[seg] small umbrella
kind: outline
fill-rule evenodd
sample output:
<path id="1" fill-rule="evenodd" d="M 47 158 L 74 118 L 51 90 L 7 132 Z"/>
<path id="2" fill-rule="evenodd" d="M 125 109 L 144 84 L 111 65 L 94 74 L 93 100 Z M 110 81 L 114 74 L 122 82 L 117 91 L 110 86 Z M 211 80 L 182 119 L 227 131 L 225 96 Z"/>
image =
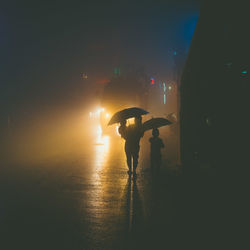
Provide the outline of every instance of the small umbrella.
<path id="1" fill-rule="evenodd" d="M 149 113 L 145 110 L 141 108 L 135 107 L 133 107 L 131 108 L 124 109 L 115 113 L 110 120 L 108 124 L 109 125 L 113 125 L 111 124 L 122 122 L 120 121 L 125 120 L 134 117 L 144 115 Z"/>
<path id="2" fill-rule="evenodd" d="M 143 127 L 144 131 L 146 131 L 152 129 L 157 128 L 168 125 L 172 124 L 173 123 L 168 120 L 164 118 L 153 118 L 143 123 Z"/>

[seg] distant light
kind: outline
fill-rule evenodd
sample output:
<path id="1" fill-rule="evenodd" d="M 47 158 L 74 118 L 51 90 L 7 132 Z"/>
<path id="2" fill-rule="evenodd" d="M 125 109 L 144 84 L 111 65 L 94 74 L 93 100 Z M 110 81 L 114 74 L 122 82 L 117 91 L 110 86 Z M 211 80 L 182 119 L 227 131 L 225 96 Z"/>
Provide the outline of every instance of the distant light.
<path id="1" fill-rule="evenodd" d="M 152 85 L 155 84 L 155 79 L 153 78 L 151 78 L 151 83 Z"/>
<path id="2" fill-rule="evenodd" d="M 177 55 L 177 53 L 178 52 L 174 51 L 174 55 Z"/>
<path id="3" fill-rule="evenodd" d="M 81 73 L 80 75 L 82 79 L 88 79 L 88 75 L 85 73 Z"/>
<path id="4" fill-rule="evenodd" d="M 207 117 L 206 120 L 207 125 L 210 126 L 211 126 L 211 118 Z"/>
<path id="5" fill-rule="evenodd" d="M 166 91 L 166 85 L 163 81 L 163 89 L 165 93 Z"/>
<path id="6" fill-rule="evenodd" d="M 121 73 L 120 68 L 116 67 L 114 70 L 114 74 L 117 76 L 120 76 Z"/>
<path id="7" fill-rule="evenodd" d="M 107 112 L 105 116 L 107 117 L 105 118 L 107 118 L 111 117 L 110 116 L 109 112 L 108 114 Z"/>
<path id="8" fill-rule="evenodd" d="M 227 62 L 226 65 L 229 69 L 230 68 L 232 67 L 232 62 Z"/>
<path id="9" fill-rule="evenodd" d="M 166 104 L 166 94 L 164 94 L 164 104 Z"/>
<path id="10" fill-rule="evenodd" d="M 246 73 L 247 75 L 247 70 L 243 70 L 241 73 L 245 75 Z"/>
<path id="11" fill-rule="evenodd" d="M 102 115 L 100 114 L 106 110 L 103 108 L 98 108 L 96 112 L 96 117 L 100 117 L 98 116 Z"/>
<path id="12" fill-rule="evenodd" d="M 97 84 L 104 85 L 108 83 L 110 81 L 107 79 L 98 79 L 96 82 Z"/>
<path id="13" fill-rule="evenodd" d="M 170 90 L 173 88 L 170 86 L 167 88 Z"/>

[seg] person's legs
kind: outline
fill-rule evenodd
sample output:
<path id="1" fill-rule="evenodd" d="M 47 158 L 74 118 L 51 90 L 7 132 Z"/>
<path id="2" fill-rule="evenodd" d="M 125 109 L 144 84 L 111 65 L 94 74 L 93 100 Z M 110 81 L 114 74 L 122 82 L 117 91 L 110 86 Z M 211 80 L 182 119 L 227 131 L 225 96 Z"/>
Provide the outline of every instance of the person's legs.
<path id="1" fill-rule="evenodd" d="M 131 152 L 127 151 L 126 152 L 127 164 L 129 171 L 129 175 L 132 171 L 131 172 L 132 161 L 132 156 Z"/>
<path id="2" fill-rule="evenodd" d="M 152 170 L 154 167 L 154 162 L 155 158 L 154 160 L 154 155 L 151 154 L 150 157 L 150 166 Z"/>
<path id="3" fill-rule="evenodd" d="M 153 155 L 151 155 L 150 160 L 150 165 L 151 173 L 153 174 L 154 173 L 155 165 L 154 159 Z"/>
<path id="4" fill-rule="evenodd" d="M 155 165 L 156 169 L 156 173 L 158 174 L 160 170 L 161 164 L 161 157 L 159 156 L 156 160 L 156 165 L 155 163 L 156 167 Z"/>
<path id="5" fill-rule="evenodd" d="M 133 173 L 137 174 L 136 173 L 136 170 L 138 163 L 139 152 L 133 152 L 132 156 L 133 158 Z"/>

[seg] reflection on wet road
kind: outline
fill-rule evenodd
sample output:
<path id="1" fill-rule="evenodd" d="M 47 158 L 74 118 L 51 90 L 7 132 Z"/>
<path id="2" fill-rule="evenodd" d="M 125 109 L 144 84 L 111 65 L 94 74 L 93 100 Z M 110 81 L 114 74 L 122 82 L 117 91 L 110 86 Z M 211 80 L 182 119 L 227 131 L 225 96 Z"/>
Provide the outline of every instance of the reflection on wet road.
<path id="1" fill-rule="evenodd" d="M 138 170 L 138 175 L 136 179 L 128 176 L 122 140 L 118 137 L 101 136 L 100 132 L 97 127 L 97 138 L 88 137 L 83 144 L 78 146 L 73 154 L 63 158 L 45 162 L 30 166 L 11 166 L 5 167 L 1 177 L 1 193 L 2 200 L 0 220 L 3 226 L 1 232 L 4 237 L 5 249 L 14 249 L 18 246 L 25 246 L 25 249 L 133 249 L 150 248 L 157 245 L 171 226 L 175 214 L 172 203 L 171 192 L 167 186 L 167 181 L 164 175 L 154 180 L 150 174 L 147 157 L 142 157 Z"/>
<path id="2" fill-rule="evenodd" d="M 142 157 L 137 178 L 127 176 L 127 169 L 124 151 L 124 143 L 119 137 L 111 138 L 107 136 L 102 136 L 98 133 L 97 138 L 93 146 L 93 164 L 89 178 L 77 179 L 81 182 L 88 185 L 81 192 L 86 194 L 82 200 L 83 218 L 84 224 L 88 225 L 88 229 L 84 236 L 90 249 L 139 249 L 142 247 L 146 248 L 151 243 L 144 238 L 146 233 L 152 239 L 155 232 L 162 230 L 162 226 L 166 229 L 165 223 L 171 223 L 171 219 L 174 215 L 170 193 L 166 190 L 162 190 L 163 186 L 158 182 L 162 181 L 158 178 L 155 183 L 149 170 L 149 166 L 146 164 L 148 157 Z M 161 212 L 164 216 L 159 217 L 157 212 Z M 167 179 L 162 182 L 166 183 Z M 163 203 L 167 200 L 167 204 Z M 136 244 L 140 241 L 140 245 Z M 164 194 L 164 199 L 161 198 Z"/>

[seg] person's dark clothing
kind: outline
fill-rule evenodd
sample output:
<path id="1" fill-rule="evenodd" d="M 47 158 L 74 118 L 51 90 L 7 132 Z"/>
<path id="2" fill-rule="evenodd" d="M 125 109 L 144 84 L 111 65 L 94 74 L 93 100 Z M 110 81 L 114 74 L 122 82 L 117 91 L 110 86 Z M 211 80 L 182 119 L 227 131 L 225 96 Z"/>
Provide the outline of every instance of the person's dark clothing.
<path id="1" fill-rule="evenodd" d="M 121 137 L 125 139 L 125 151 L 127 160 L 127 164 L 130 171 L 131 171 L 132 161 L 133 159 L 133 169 L 135 172 L 138 163 L 138 159 L 139 155 L 140 145 L 139 145 L 141 137 L 145 134 L 144 133 L 141 125 L 136 125 L 138 126 L 132 125 L 131 125 L 127 127 L 125 126 L 120 126 L 119 128 L 119 132 L 121 135 Z"/>
<path id="2" fill-rule="evenodd" d="M 161 139 L 158 137 L 151 137 L 149 140 L 149 141 L 151 145 L 151 150 L 150 154 L 151 162 L 151 167 L 154 168 L 159 168 L 161 164 L 161 148 L 165 147 L 164 146 L 162 139 Z"/>

